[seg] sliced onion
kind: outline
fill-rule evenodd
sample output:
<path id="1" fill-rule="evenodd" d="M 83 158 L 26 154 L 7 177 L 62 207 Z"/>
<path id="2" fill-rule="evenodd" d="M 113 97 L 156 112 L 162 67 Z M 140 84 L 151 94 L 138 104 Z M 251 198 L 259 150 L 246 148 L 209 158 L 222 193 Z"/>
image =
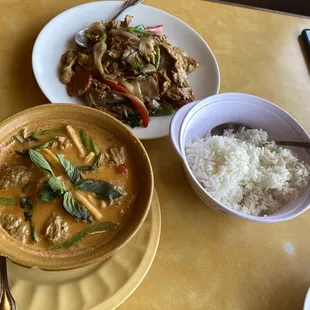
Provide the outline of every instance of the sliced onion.
<path id="1" fill-rule="evenodd" d="M 140 42 L 140 38 L 137 36 L 124 30 L 118 29 L 112 29 L 111 32 L 112 36 L 121 36 L 128 39 L 131 39 L 138 42 L 139 40 Z"/>

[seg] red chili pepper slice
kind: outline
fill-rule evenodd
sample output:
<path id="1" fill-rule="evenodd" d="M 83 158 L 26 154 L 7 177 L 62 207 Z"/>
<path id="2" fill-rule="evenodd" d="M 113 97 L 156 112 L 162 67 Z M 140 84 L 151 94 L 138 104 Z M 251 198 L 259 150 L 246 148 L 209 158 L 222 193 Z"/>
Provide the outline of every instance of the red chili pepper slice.
<path id="1" fill-rule="evenodd" d="M 125 93 L 129 93 L 127 89 L 119 84 L 119 83 L 116 82 L 111 80 L 104 79 L 104 83 L 111 87 L 116 89 L 120 91 Z"/>
<path id="2" fill-rule="evenodd" d="M 135 108 L 140 114 L 142 118 L 142 122 L 144 127 L 147 127 L 149 123 L 149 116 L 148 111 L 143 102 L 139 99 L 130 93 L 129 92 L 127 89 L 116 82 L 111 80 L 105 79 L 104 78 L 104 83 L 113 88 L 114 88 L 124 94 L 124 96 L 125 96 L 130 99 Z"/>
<path id="3" fill-rule="evenodd" d="M 128 172 L 128 168 L 126 164 L 122 164 L 116 167 L 116 172 L 122 174 L 127 174 Z"/>

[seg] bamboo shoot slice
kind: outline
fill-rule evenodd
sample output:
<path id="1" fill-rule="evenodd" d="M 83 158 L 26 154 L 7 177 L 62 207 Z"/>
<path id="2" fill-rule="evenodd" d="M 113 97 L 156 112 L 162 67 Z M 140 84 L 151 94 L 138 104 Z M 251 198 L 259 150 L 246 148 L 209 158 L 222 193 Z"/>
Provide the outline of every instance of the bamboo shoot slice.
<path id="1" fill-rule="evenodd" d="M 76 132 L 72 126 L 68 125 L 67 124 L 66 129 L 68 134 L 74 144 L 78 150 L 79 154 L 83 157 L 85 157 L 86 153 L 79 136 Z"/>
<path id="2" fill-rule="evenodd" d="M 53 152 L 52 152 L 48 149 L 43 149 L 41 150 L 40 151 L 40 152 L 53 166 L 57 168 L 62 169 L 62 167 L 59 161 Z"/>
<path id="3" fill-rule="evenodd" d="M 86 157 L 84 162 L 86 163 L 84 164 L 90 164 L 95 157 L 96 156 L 94 152 L 90 152 Z"/>
<path id="4" fill-rule="evenodd" d="M 97 201 L 91 194 L 87 194 L 86 196 L 88 200 L 92 203 L 93 206 L 97 207 Z"/>
<path id="5" fill-rule="evenodd" d="M 95 218 L 99 220 L 100 219 L 102 218 L 102 214 L 99 211 L 80 191 L 75 191 L 74 194 L 75 198 L 86 208 L 93 214 Z"/>

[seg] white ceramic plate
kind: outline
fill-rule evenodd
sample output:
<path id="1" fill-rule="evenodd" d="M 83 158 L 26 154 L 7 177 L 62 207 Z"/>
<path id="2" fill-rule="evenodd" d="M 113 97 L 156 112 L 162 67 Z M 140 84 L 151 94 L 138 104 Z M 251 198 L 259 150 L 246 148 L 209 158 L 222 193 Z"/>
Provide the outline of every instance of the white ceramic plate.
<path id="1" fill-rule="evenodd" d="M 67 49 L 75 47 L 74 38 L 75 34 L 80 30 L 86 27 L 94 21 L 109 20 L 120 7 L 124 3 L 120 1 L 103 1 L 84 4 L 72 8 L 58 15 L 47 24 L 40 33 L 34 45 L 32 57 L 33 71 L 40 88 L 49 100 L 54 103 L 83 103 L 79 98 L 68 96 L 65 85 L 60 82 L 58 75 L 58 69 L 61 56 Z M 153 25 L 164 24 L 164 32 L 168 37 L 170 44 L 183 48 L 187 54 L 200 62 L 200 68 L 193 73 L 189 75 L 190 85 L 194 90 L 196 101 L 211 95 L 218 93 L 220 82 L 219 68 L 215 58 L 211 50 L 199 34 L 183 22 L 175 17 L 163 11 L 144 5 L 139 5 L 126 13 L 134 15 L 133 25 Z M 169 135 L 169 126 L 172 116 L 164 116 L 162 117 L 153 117 L 147 128 L 136 128 L 132 131 L 141 139 L 149 139 L 162 137 Z M 124 17 L 120 15 L 120 20 Z"/>

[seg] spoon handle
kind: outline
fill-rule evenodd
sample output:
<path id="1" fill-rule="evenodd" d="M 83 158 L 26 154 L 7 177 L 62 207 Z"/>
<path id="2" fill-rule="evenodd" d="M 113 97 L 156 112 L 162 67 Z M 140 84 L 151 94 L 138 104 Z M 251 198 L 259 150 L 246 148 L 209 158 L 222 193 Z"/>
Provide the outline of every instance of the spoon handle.
<path id="1" fill-rule="evenodd" d="M 302 142 L 286 141 L 280 141 L 276 140 L 275 143 L 278 145 L 292 146 L 299 147 L 310 148 L 310 143 L 308 142 Z"/>
<path id="2" fill-rule="evenodd" d="M 119 15 L 126 11 L 128 8 L 133 7 L 141 3 L 144 0 L 126 0 L 124 6 L 110 19 L 113 20 L 117 19 Z"/>
<path id="3" fill-rule="evenodd" d="M 17 310 L 16 302 L 11 294 L 8 283 L 7 274 L 6 258 L 2 256 L 0 256 L 0 310 Z"/>

